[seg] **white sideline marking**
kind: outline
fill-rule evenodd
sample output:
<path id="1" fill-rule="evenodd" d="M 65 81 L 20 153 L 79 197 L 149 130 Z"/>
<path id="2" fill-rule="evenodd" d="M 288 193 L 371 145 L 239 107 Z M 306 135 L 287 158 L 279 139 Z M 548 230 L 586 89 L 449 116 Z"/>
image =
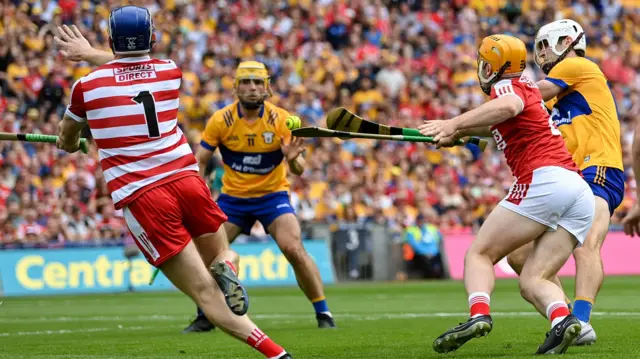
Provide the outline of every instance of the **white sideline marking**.
<path id="1" fill-rule="evenodd" d="M 5 323 L 61 322 L 107 321 L 118 321 L 122 320 L 129 321 L 181 321 L 190 318 L 190 316 L 167 316 L 153 315 L 151 316 L 135 316 L 131 317 L 115 316 L 85 317 L 51 317 L 29 318 L 20 319 L 18 318 L 1 318 L 0 322 Z M 404 319 L 450 317 L 464 317 L 468 316 L 468 312 L 441 312 L 439 313 L 405 313 L 371 314 L 364 313 L 360 314 L 350 313 L 334 313 L 336 318 L 347 318 L 354 320 L 371 321 L 385 319 Z M 139 326 L 125 327 L 120 324 L 115 327 L 110 327 L 64 330 L 49 330 L 26 332 L 0 332 L 0 337 L 19 336 L 28 336 L 85 333 L 92 332 L 103 332 L 123 330 L 130 331 L 142 330 L 156 328 L 158 326 Z M 284 322 L 290 322 L 294 319 L 299 319 L 312 318 L 309 314 L 260 314 L 251 316 L 254 319 L 270 319 L 280 320 Z M 491 316 L 500 317 L 539 316 L 537 312 L 528 311 L 526 312 L 493 312 Z M 640 317 L 640 312 L 593 312 L 592 316 L 625 316 Z"/>
<path id="2" fill-rule="evenodd" d="M 88 322 L 93 321 L 98 322 L 121 321 L 179 321 L 191 319 L 194 316 L 184 315 L 140 315 L 136 316 L 97 316 L 83 317 L 77 316 L 41 317 L 13 318 L 0 318 L 0 323 L 29 323 L 52 322 Z M 457 317 L 463 317 L 468 316 L 468 312 L 405 313 L 390 313 L 386 314 L 376 313 L 344 313 L 334 312 L 334 315 L 339 318 L 348 318 L 354 320 L 368 320 L 391 319 L 416 318 Z M 257 314 L 249 316 L 254 319 L 302 319 L 311 318 L 312 314 Z M 522 311 L 518 312 L 492 312 L 491 316 L 504 317 L 533 316 L 538 316 L 538 312 L 528 311 Z M 640 312 L 592 312 L 592 316 L 630 316 L 635 317 L 640 316 Z"/>
<path id="3" fill-rule="evenodd" d="M 153 328 L 152 326 L 142 327 L 126 327 L 118 326 L 118 328 L 91 328 L 71 330 L 48 330 L 42 331 L 22 332 L 18 332 L 0 333 L 0 337 L 17 336 L 43 335 L 66 334 L 82 333 L 97 332 L 104 332 L 118 330 L 138 330 L 149 329 Z"/>

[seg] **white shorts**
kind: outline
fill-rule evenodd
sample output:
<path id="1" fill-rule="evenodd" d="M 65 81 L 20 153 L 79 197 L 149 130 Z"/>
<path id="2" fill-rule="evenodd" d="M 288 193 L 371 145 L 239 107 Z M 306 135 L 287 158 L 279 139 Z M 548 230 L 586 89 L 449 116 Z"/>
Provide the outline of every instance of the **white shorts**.
<path id="1" fill-rule="evenodd" d="M 553 230 L 557 230 L 558 225 L 562 227 L 575 236 L 579 243 L 583 243 L 591 226 L 594 217 L 595 207 L 594 195 L 586 181 L 577 173 L 560 167 L 550 166 L 538 168 L 528 178 L 518 178 L 511 187 L 507 196 L 500 202 L 501 206 L 549 227 Z"/>

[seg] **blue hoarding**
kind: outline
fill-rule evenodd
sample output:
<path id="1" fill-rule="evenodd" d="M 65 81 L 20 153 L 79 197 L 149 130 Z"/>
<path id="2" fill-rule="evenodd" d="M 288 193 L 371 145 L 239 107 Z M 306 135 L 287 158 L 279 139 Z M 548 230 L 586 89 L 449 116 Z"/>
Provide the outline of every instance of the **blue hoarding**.
<path id="1" fill-rule="evenodd" d="M 26 250 L 0 250 L 0 296 L 112 292 L 125 291 L 131 286 L 137 291 L 153 291 L 173 289 L 172 284 L 160 273 L 152 286 L 148 284 L 154 269 L 141 255 L 130 261 L 126 259 L 121 246 L 108 248 L 77 248 Z M 240 254 L 240 278 L 247 287 L 260 286 L 295 285 L 296 281 L 292 268 L 274 243 L 264 244 L 240 244 L 231 246 Z M 324 283 L 333 283 L 335 279 L 329 250 L 325 241 L 304 241 L 304 246 L 317 264 Z"/>

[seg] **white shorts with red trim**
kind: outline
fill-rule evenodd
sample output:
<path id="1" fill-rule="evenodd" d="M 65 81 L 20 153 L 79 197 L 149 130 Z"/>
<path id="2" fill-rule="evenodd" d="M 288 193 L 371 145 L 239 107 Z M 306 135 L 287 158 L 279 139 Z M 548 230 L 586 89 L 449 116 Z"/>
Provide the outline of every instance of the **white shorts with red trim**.
<path id="1" fill-rule="evenodd" d="M 594 195 L 586 181 L 577 173 L 560 167 L 550 166 L 536 169 L 528 176 L 517 178 L 511 187 L 507 196 L 501 201 L 499 205 L 547 226 L 552 230 L 556 230 L 559 225 L 575 236 L 579 243 L 583 243 L 591 226 L 594 217 L 595 207 Z"/>

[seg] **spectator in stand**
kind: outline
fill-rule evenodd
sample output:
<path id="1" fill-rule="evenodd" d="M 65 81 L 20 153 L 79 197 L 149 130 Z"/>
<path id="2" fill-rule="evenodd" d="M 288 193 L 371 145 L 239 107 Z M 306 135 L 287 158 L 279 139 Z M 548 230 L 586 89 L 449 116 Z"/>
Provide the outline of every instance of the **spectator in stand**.
<path id="1" fill-rule="evenodd" d="M 162 1 L 136 0 L 136 4 L 148 7 L 157 21 L 155 56 L 173 58 L 184 72 L 179 121 L 194 151 L 200 141 L 199 133 L 212 112 L 232 102 L 233 70 L 239 60 L 258 59 L 269 67 L 275 104 L 298 111 L 307 125 L 321 125 L 327 111 L 340 105 L 370 120 L 403 127 L 416 127 L 424 120 L 448 118 L 487 100 L 476 84 L 474 58 L 478 40 L 491 33 L 512 33 L 531 47 L 538 24 L 569 17 L 583 25 L 589 40 L 586 55 L 598 63 L 608 77 L 618 106 L 622 134 L 630 134 L 640 113 L 640 38 L 636 27 L 640 19 L 640 2 L 630 0 L 582 1 L 502 0 L 410 1 L 402 0 L 324 1 Z M 511 172 L 493 148 L 481 153 L 471 146 L 436 151 L 430 146 L 405 143 L 320 139 L 309 142 L 309 170 L 300 178 L 292 178 L 292 191 L 305 200 L 304 221 L 335 223 L 345 216 L 345 207 L 353 204 L 359 215 L 400 230 L 406 218 L 410 224 L 425 207 L 437 212 L 442 232 L 476 230 L 512 182 Z M 67 62 L 52 41 L 56 25 L 74 23 L 95 47 L 108 49 L 107 22 L 109 10 L 121 2 L 112 0 L 44 1 L 7 1 L 0 4 L 0 125 L 2 131 L 53 134 L 68 101 L 70 84 L 90 70 L 87 64 Z M 99 231 L 104 206 L 111 206 L 100 170 L 96 171 L 97 153 L 64 155 L 50 145 L 1 142 L 0 147 L 0 225 L 3 243 L 13 242 L 20 222 L 28 211 L 34 211 L 48 243 L 102 241 L 102 237 L 122 239 L 128 235 L 119 211 L 105 214 L 112 229 Z M 614 230 L 635 200 L 635 183 L 631 174 L 630 135 L 623 135 L 627 196 L 612 218 Z M 222 174 L 218 158 L 214 158 L 214 196 Z M 530 59 L 526 74 L 538 80 L 542 75 Z M 59 210 L 61 219 L 48 221 Z"/>

